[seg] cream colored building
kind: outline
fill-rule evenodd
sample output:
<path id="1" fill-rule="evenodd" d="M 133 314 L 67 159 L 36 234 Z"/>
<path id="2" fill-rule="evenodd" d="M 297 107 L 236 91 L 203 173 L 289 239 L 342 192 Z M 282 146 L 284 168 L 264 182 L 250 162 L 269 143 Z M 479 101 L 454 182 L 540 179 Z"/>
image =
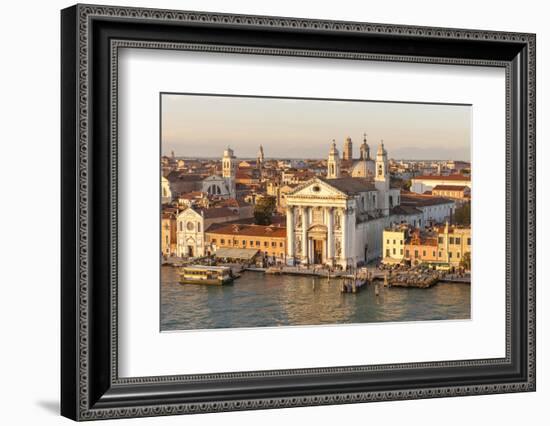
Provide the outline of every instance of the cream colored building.
<path id="1" fill-rule="evenodd" d="M 411 179 L 411 191 L 421 194 L 425 193 L 427 191 L 431 191 L 435 187 L 439 185 L 453 185 L 466 186 L 471 189 L 471 181 L 470 177 L 459 174 L 455 174 L 451 175 L 420 175 Z"/>

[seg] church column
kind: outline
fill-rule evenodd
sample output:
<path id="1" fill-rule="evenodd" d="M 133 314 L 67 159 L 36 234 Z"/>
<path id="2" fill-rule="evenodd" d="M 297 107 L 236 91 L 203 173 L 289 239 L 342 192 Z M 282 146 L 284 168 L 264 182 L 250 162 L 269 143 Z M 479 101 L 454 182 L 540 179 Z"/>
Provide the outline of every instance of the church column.
<path id="1" fill-rule="evenodd" d="M 341 224 L 342 230 L 341 244 L 342 256 L 343 260 L 346 267 L 348 263 L 348 222 L 347 207 L 342 210 Z"/>
<path id="2" fill-rule="evenodd" d="M 294 258 L 294 244 L 295 246 L 294 239 L 294 210 L 292 206 L 287 207 L 286 217 L 287 239 L 287 255 L 290 260 Z"/>
<path id="3" fill-rule="evenodd" d="M 309 207 L 302 207 L 302 263 L 308 264 L 309 262 L 308 251 L 309 253 L 308 240 L 308 236 L 307 232 L 309 224 L 308 219 L 309 219 L 308 214 Z"/>
<path id="4" fill-rule="evenodd" d="M 329 207 L 326 211 L 327 215 L 327 263 L 333 265 L 334 251 L 334 240 L 333 217 L 333 208 Z"/>

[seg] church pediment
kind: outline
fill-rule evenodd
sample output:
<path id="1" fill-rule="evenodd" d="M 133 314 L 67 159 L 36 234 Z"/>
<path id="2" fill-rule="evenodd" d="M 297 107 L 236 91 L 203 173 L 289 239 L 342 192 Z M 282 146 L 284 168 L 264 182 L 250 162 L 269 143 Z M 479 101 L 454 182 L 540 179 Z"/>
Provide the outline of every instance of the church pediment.
<path id="1" fill-rule="evenodd" d="M 321 198 L 330 197 L 339 197 L 346 196 L 345 193 L 332 186 L 328 183 L 318 178 L 315 178 L 299 186 L 287 195 L 287 197 L 317 197 Z"/>

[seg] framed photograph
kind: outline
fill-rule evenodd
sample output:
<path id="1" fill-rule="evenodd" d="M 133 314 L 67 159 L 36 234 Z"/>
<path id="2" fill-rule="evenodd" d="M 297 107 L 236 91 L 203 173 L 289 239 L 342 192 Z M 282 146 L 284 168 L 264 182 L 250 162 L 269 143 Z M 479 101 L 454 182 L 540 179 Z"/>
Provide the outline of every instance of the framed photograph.
<path id="1" fill-rule="evenodd" d="M 62 85 L 62 340 L 61 413 L 76 420 L 150 416 L 531 391 L 535 391 L 535 38 L 533 34 L 86 5 L 77 5 L 61 11 Z"/>

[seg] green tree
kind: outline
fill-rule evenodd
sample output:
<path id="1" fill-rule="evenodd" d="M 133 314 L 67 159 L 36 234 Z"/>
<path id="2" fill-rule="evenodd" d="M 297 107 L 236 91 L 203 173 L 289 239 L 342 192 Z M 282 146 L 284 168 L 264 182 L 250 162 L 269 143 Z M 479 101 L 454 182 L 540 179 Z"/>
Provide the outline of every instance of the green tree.
<path id="1" fill-rule="evenodd" d="M 471 212 L 470 203 L 466 203 L 459 207 L 455 210 L 454 221 L 457 225 L 469 226 L 471 222 Z"/>
<path id="2" fill-rule="evenodd" d="M 272 222 L 272 217 L 276 207 L 276 201 L 275 197 L 271 196 L 264 196 L 256 202 L 254 210 L 254 215 L 255 223 L 259 225 L 270 225 Z"/>
<path id="3" fill-rule="evenodd" d="M 460 262 L 460 266 L 466 270 L 471 270 L 471 256 L 470 252 L 465 252 Z"/>

